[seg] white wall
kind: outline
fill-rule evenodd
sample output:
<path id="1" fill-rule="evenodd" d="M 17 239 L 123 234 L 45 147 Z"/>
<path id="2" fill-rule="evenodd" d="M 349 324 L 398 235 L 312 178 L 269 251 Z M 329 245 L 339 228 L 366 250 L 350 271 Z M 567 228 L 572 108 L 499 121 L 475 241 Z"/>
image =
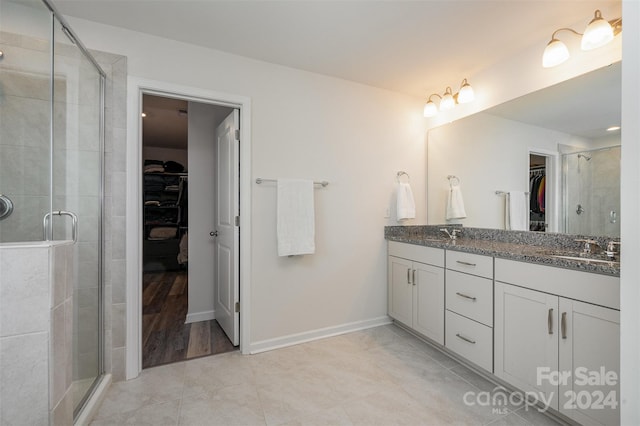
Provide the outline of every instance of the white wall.
<path id="1" fill-rule="evenodd" d="M 70 24 L 89 48 L 119 53 L 128 57 L 129 75 L 250 97 L 252 102 L 252 178 L 296 177 L 329 180 L 330 186 L 316 191 L 316 254 L 299 258 L 277 258 L 275 235 L 275 187 L 266 184 L 251 186 L 252 222 L 251 343 L 266 346 L 284 336 L 386 317 L 386 249 L 382 226 L 396 222 L 383 217 L 386 209 L 393 204 L 396 172 L 401 169 L 410 174 L 417 205 L 417 219 L 408 223 L 425 223 L 425 148 L 422 100 L 342 80 L 265 63 L 177 42 L 70 18 Z"/>
<path id="2" fill-rule="evenodd" d="M 622 111 L 621 198 L 621 317 L 621 425 L 640 425 L 640 370 L 638 366 L 640 362 L 640 291 L 639 283 L 640 279 L 640 224 L 637 220 L 640 216 L 640 145 L 638 141 L 640 137 L 640 42 L 640 3 L 635 0 L 623 1 L 623 12 L 624 32 L 622 74 Z"/>
<path id="3" fill-rule="evenodd" d="M 187 322 L 203 321 L 214 318 L 214 240 L 208 233 L 214 230 L 216 158 L 215 132 L 217 123 L 214 119 L 215 106 L 189 101 L 188 134 L 189 147 L 188 152 L 191 169 L 189 175 L 189 185 L 188 214 L 189 224 L 188 305 Z"/>
<path id="4" fill-rule="evenodd" d="M 445 207 L 449 188 L 448 175 L 455 175 L 460 179 L 467 218 L 450 221 L 467 226 L 504 229 L 504 196 L 497 196 L 494 191 L 528 191 L 529 150 L 548 152 L 557 152 L 558 144 L 580 145 L 582 141 L 571 135 L 498 117 L 487 113 L 480 113 L 430 130 L 428 136 L 428 198 L 427 205 L 429 224 L 446 224 Z"/>

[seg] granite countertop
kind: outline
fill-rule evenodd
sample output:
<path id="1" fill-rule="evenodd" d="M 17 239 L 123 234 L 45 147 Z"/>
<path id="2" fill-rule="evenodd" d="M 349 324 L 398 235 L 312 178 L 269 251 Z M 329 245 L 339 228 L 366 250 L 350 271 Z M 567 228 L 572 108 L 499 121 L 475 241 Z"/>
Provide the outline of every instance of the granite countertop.
<path id="1" fill-rule="evenodd" d="M 484 230 L 477 228 L 464 228 L 462 233 L 455 241 L 438 232 L 442 226 L 436 226 L 435 232 L 429 225 L 421 227 L 385 227 L 385 236 L 387 240 L 483 255 L 512 260 L 614 276 L 620 276 L 620 262 L 600 262 L 581 257 L 579 246 L 575 239 L 587 237 L 581 236 L 571 236 L 567 238 L 562 234 L 534 235 L 518 235 L 524 233 L 516 231 L 504 231 Z M 581 259 L 568 259 L 553 257 L 558 255 L 576 257 Z M 600 256 L 593 256 L 593 259 L 605 259 Z M 490 237 L 492 238 L 476 238 L 479 236 Z M 543 233 L 526 233 L 527 234 L 545 234 Z M 421 228 L 418 232 L 415 228 Z"/>

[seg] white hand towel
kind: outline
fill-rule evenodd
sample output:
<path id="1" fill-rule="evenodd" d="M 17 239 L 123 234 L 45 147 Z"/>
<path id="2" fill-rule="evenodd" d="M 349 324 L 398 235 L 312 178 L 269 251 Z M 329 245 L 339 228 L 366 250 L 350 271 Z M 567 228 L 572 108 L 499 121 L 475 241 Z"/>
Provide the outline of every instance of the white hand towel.
<path id="1" fill-rule="evenodd" d="M 315 252 L 314 194 L 313 181 L 309 180 L 289 179 L 277 179 L 277 234 L 278 256 L 286 256 L 311 254 Z"/>
<path id="2" fill-rule="evenodd" d="M 506 224 L 505 228 L 508 230 L 517 230 L 524 231 L 529 230 L 529 199 L 526 192 L 522 191 L 509 191 L 506 196 L 505 203 L 505 220 Z"/>
<path id="3" fill-rule="evenodd" d="M 397 187 L 397 219 L 398 221 L 415 218 L 415 203 L 411 187 L 408 183 L 399 183 Z"/>
<path id="4" fill-rule="evenodd" d="M 463 199 L 461 190 L 459 185 L 451 185 L 449 190 L 447 203 L 446 210 L 446 219 L 459 219 L 466 218 L 466 213 Z"/>

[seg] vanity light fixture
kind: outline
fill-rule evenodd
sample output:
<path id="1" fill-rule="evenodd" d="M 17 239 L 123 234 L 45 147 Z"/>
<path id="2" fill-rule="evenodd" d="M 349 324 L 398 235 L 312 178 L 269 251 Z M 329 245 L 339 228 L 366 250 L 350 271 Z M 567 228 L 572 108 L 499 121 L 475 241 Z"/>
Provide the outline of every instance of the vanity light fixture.
<path id="1" fill-rule="evenodd" d="M 622 18 L 618 18 L 610 21 L 604 19 L 600 10 L 594 11 L 594 17 L 587 26 L 584 33 L 580 33 L 570 28 L 561 28 L 553 32 L 551 40 L 547 45 L 543 53 L 542 64 L 544 68 L 548 68 L 556 66 L 566 61 L 570 56 L 568 48 L 563 42 L 556 38 L 557 34 L 562 31 L 568 31 L 574 34 L 582 37 L 581 42 L 581 49 L 586 51 L 595 49 L 605 45 L 613 40 L 614 36 L 618 34 L 622 31 Z"/>
<path id="2" fill-rule="evenodd" d="M 424 117 L 432 117 L 438 114 L 438 110 L 443 111 L 449 110 L 454 108 L 456 104 L 468 103 L 475 99 L 473 88 L 471 86 L 465 77 L 462 82 L 459 92 L 453 94 L 450 86 L 447 86 L 443 95 L 435 94 L 430 94 L 424 107 Z M 431 98 L 435 96 L 440 99 L 439 108 Z"/>
<path id="3" fill-rule="evenodd" d="M 615 125 L 617 126 L 612 126 L 606 129 L 606 131 L 611 132 L 616 131 L 621 129 L 621 126 L 619 126 Z"/>

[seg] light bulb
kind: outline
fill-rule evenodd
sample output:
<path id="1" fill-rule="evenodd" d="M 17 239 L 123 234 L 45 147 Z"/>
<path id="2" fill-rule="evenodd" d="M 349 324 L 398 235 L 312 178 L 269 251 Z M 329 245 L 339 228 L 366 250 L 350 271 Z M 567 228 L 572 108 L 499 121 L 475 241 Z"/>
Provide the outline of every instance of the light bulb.
<path id="1" fill-rule="evenodd" d="M 425 105 L 424 110 L 424 117 L 432 117 L 438 114 L 438 109 L 437 107 L 433 101 L 429 100 Z"/>
<path id="2" fill-rule="evenodd" d="M 471 102 L 475 99 L 473 88 L 469 84 L 466 79 L 464 79 L 461 87 L 457 96 L 457 102 L 461 104 Z"/>
<path id="3" fill-rule="evenodd" d="M 445 92 L 440 103 L 440 110 L 443 111 L 449 110 L 454 108 L 455 106 L 455 101 L 450 87 L 447 87 Z"/>
<path id="4" fill-rule="evenodd" d="M 581 41 L 581 46 L 582 50 L 591 50 L 602 46 L 613 40 L 614 36 L 613 28 L 611 26 L 607 21 L 603 19 L 600 10 L 595 10 L 594 19 L 590 22 L 585 31 Z"/>
<path id="5" fill-rule="evenodd" d="M 565 44 L 558 39 L 552 38 L 553 39 L 549 42 L 544 51 L 542 60 L 542 64 L 544 68 L 548 68 L 556 66 L 564 62 L 568 59 L 570 55 L 568 50 Z"/>

